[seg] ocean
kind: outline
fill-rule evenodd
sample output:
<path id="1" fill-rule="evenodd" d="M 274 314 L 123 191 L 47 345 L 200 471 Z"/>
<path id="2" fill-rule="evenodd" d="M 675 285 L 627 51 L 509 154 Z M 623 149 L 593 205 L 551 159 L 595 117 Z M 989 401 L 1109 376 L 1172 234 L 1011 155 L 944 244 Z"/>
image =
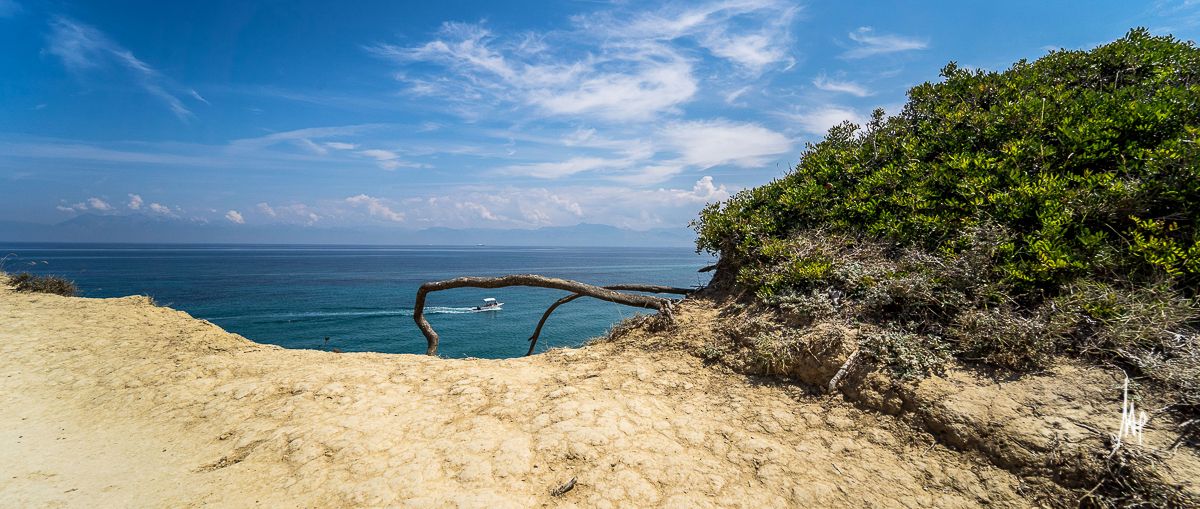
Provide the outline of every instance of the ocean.
<path id="1" fill-rule="evenodd" d="M 706 284 L 709 276 L 696 271 L 714 260 L 685 248 L 453 247 L 400 246 L 159 245 L 0 243 L 3 271 L 59 275 L 75 281 L 84 297 L 152 296 L 157 303 L 179 309 L 255 341 L 294 348 L 424 354 L 426 342 L 411 318 L 417 287 L 423 282 L 457 277 L 533 273 L 594 284 L 641 283 L 689 287 Z M 430 293 L 425 314 L 441 336 L 439 354 L 446 357 L 506 358 L 525 354 L 528 338 L 544 310 L 566 292 L 535 288 L 513 287 L 490 290 L 459 289 Z M 538 351 L 560 346 L 577 346 L 641 310 L 591 299 L 582 299 L 560 307 L 549 320 L 538 343 Z M 486 296 L 504 302 L 501 312 L 473 312 Z"/>

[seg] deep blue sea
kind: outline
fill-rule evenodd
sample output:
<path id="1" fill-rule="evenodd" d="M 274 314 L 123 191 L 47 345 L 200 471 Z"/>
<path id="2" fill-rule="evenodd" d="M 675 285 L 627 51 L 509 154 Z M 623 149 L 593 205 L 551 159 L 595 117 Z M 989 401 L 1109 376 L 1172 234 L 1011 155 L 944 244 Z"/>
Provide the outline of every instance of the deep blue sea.
<path id="1" fill-rule="evenodd" d="M 709 276 L 696 271 L 713 261 L 686 248 L 437 247 L 67 244 L 0 243 L 0 257 L 7 255 L 3 271 L 61 275 L 75 281 L 84 297 L 151 296 L 160 304 L 183 310 L 258 342 L 288 347 L 423 354 L 427 343 L 411 319 L 416 288 L 425 281 L 457 277 L 533 273 L 596 284 L 643 283 L 689 287 L 705 284 Z M 534 288 L 514 287 L 491 290 L 460 289 L 431 293 L 426 306 L 427 317 L 441 336 L 439 352 L 442 356 L 499 358 L 523 355 L 528 347 L 527 340 L 542 312 L 565 292 Z M 550 319 L 539 341 L 538 351 L 557 346 L 577 346 L 639 310 L 592 299 L 582 299 L 560 307 Z M 487 296 L 505 303 L 502 312 L 471 312 Z"/>

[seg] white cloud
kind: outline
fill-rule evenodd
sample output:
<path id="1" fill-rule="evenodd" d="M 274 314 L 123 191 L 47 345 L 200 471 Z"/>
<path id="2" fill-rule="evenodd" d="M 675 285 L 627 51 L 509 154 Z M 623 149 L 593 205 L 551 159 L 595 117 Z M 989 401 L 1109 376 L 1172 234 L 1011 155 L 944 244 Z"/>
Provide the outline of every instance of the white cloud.
<path id="1" fill-rule="evenodd" d="M 376 44 L 365 49 L 372 54 L 395 62 L 400 68 L 394 77 L 405 84 L 407 93 L 443 100 L 442 108 L 473 122 L 496 115 L 523 114 L 525 109 L 536 116 L 568 118 L 574 122 L 581 117 L 611 122 L 648 121 L 682 112 L 682 106 L 694 101 L 707 87 L 701 86 L 701 78 L 718 82 L 718 90 L 745 87 L 747 77 L 755 79 L 768 70 L 785 70 L 796 63 L 791 29 L 802 8 L 787 0 L 719 0 L 645 8 L 642 4 L 620 2 L 572 17 L 569 28 L 516 34 L 494 33 L 481 23 L 445 23 L 436 37 L 417 45 Z"/>
<path id="2" fill-rule="evenodd" d="M 646 120 L 661 112 L 668 111 L 692 98 L 698 89 L 690 64 L 682 60 L 657 62 L 631 73 L 602 73 L 580 82 L 574 87 L 566 89 L 535 91 L 531 95 L 531 100 L 545 111 L 557 115 L 591 115 L 610 120 Z"/>
<path id="3" fill-rule="evenodd" d="M 752 88 L 751 86 L 744 86 L 726 94 L 724 99 L 726 103 L 731 104 L 735 103 L 738 99 Z"/>
<path id="4" fill-rule="evenodd" d="M 114 211 L 114 207 L 106 201 L 97 197 L 91 197 L 83 201 L 72 204 L 61 204 L 56 206 L 57 210 L 65 212 L 82 212 L 92 210 L 102 212 L 109 212 Z"/>
<path id="5" fill-rule="evenodd" d="M 769 34 L 755 34 L 736 36 L 727 36 L 722 34 L 714 36 L 706 42 L 706 46 L 712 51 L 714 55 L 728 59 L 756 72 L 771 64 L 784 60 L 787 55 L 785 48 L 781 47 Z"/>
<path id="6" fill-rule="evenodd" d="M 326 147 L 337 150 L 352 150 L 358 147 L 358 145 L 350 143 L 340 142 L 325 142 L 324 145 Z"/>
<path id="7" fill-rule="evenodd" d="M 864 58 L 877 55 L 924 49 L 928 47 L 928 40 L 889 34 L 877 34 L 872 27 L 861 27 L 847 35 L 853 41 L 858 44 L 842 54 L 842 58 L 855 59 Z"/>
<path id="8" fill-rule="evenodd" d="M 694 184 L 690 192 L 672 191 L 678 201 L 705 203 L 721 201 L 728 199 L 730 194 L 724 185 L 716 186 L 711 176 L 704 176 Z"/>
<path id="9" fill-rule="evenodd" d="M 360 154 L 367 157 L 382 161 L 396 159 L 400 156 L 399 155 L 391 151 L 376 149 L 370 149 L 368 150 L 364 150 L 357 152 Z"/>
<path id="10" fill-rule="evenodd" d="M 279 205 L 273 206 L 266 202 L 261 202 L 256 205 L 256 209 L 262 214 L 269 217 L 278 219 L 283 222 L 292 223 L 298 222 L 307 225 L 311 225 L 323 218 L 308 206 L 302 203 L 296 203 L 288 205 Z"/>
<path id="11" fill-rule="evenodd" d="M 668 180 L 686 169 L 682 164 L 669 163 L 644 166 L 632 172 L 610 176 L 609 180 L 625 183 L 632 185 L 647 185 L 660 183 Z"/>
<path id="12" fill-rule="evenodd" d="M 843 122 L 848 121 L 861 125 L 866 122 L 867 118 L 855 111 L 841 106 L 825 106 L 813 110 L 796 113 L 782 113 L 778 115 L 796 124 L 803 132 L 820 135 L 826 134 L 830 128 Z"/>
<path id="13" fill-rule="evenodd" d="M 264 214 L 271 217 L 277 217 L 277 213 L 267 202 L 261 202 L 256 205 L 256 207 L 259 211 Z"/>
<path id="14" fill-rule="evenodd" d="M 327 152 L 324 147 L 319 146 L 311 140 L 332 137 L 352 135 L 380 126 L 372 124 L 306 128 L 273 133 L 259 137 L 238 139 L 229 143 L 230 150 L 234 152 L 248 152 L 257 150 L 281 143 L 286 143 L 312 150 L 315 146 L 317 151 Z M 325 147 L 340 149 L 327 143 Z"/>
<path id="15" fill-rule="evenodd" d="M 127 207 L 132 210 L 140 210 L 143 204 L 143 200 L 141 196 L 137 194 L 128 194 L 129 200 L 127 204 Z"/>
<path id="16" fill-rule="evenodd" d="M 325 155 L 329 153 L 329 149 L 306 138 L 299 138 L 292 141 L 295 145 L 317 155 Z"/>
<path id="17" fill-rule="evenodd" d="M 245 221 L 241 213 L 235 210 L 228 210 L 224 216 L 227 220 L 233 223 L 238 224 L 244 224 Z"/>
<path id="18" fill-rule="evenodd" d="M 473 186 L 454 189 L 442 195 L 405 200 L 402 207 L 411 225 L 422 226 L 475 227 L 484 219 L 492 227 L 522 228 L 573 225 L 582 222 L 609 224 L 638 229 L 663 226 L 682 227 L 695 216 L 697 209 L 707 203 L 727 199 L 732 191 L 724 185 L 718 185 L 711 176 L 703 176 L 686 188 L 633 189 L 627 186 L 574 186 L 552 189 L 532 187 L 495 187 Z"/>
<path id="19" fill-rule="evenodd" d="M 447 22 L 437 39 L 413 48 L 382 44 L 367 49 L 406 66 L 413 62 L 433 63 L 450 71 L 455 78 L 447 81 L 445 73 L 425 79 L 407 71 L 399 76 L 414 92 L 476 102 L 485 97 L 534 106 L 549 115 L 586 115 L 611 120 L 647 120 L 692 100 L 698 90 L 692 59 L 670 41 L 688 37 L 717 57 L 758 73 L 769 64 L 791 60 L 787 48 L 791 41 L 787 31 L 797 9 L 782 1 L 729 1 L 712 3 L 692 10 L 630 13 L 602 12 L 574 18 L 576 29 L 536 35 L 524 34 L 516 41 L 497 37 L 480 25 Z M 558 55 L 546 54 L 549 46 L 561 50 Z M 530 40 L 536 40 L 538 51 L 530 51 Z M 546 45 L 546 38 L 555 39 L 555 46 Z"/>
<path id="20" fill-rule="evenodd" d="M 103 211 L 110 211 L 114 209 L 110 204 L 103 200 L 99 198 L 95 197 L 91 197 L 86 202 L 89 207 L 94 210 Z"/>
<path id="21" fill-rule="evenodd" d="M 475 227 L 481 219 L 497 227 L 517 227 L 522 228 L 553 225 L 572 225 L 578 223 L 584 214 L 584 208 L 578 200 L 558 192 L 540 188 L 525 188 L 505 187 L 501 188 L 460 188 L 449 194 L 406 200 L 404 206 L 411 223 L 424 226 Z"/>
<path id="22" fill-rule="evenodd" d="M 395 170 L 401 168 L 430 168 L 431 166 L 427 164 L 413 162 L 401 160 L 388 160 L 377 163 L 379 167 L 385 170 Z"/>
<path id="23" fill-rule="evenodd" d="M 108 68 L 115 68 L 122 71 L 144 91 L 162 101 L 172 113 L 182 120 L 188 120 L 192 114 L 176 94 L 185 94 L 203 102 L 207 102 L 191 89 L 185 90 L 172 82 L 151 66 L 135 56 L 132 52 L 108 38 L 105 34 L 93 27 L 64 17 L 55 17 L 50 23 L 50 30 L 47 52 L 59 58 L 67 69 L 78 74 Z"/>
<path id="24" fill-rule="evenodd" d="M 188 95 L 201 102 L 205 104 L 210 104 L 209 101 L 199 94 L 196 90 L 192 89 L 188 89 Z"/>
<path id="25" fill-rule="evenodd" d="M 158 203 L 151 203 L 147 206 L 152 212 L 163 215 L 171 216 L 175 216 L 174 212 L 168 207 Z"/>
<path id="26" fill-rule="evenodd" d="M 603 168 L 610 168 L 626 164 L 627 160 L 619 159 L 609 159 L 594 157 L 574 157 L 563 161 L 559 161 L 525 164 L 508 166 L 502 170 L 502 173 L 548 179 L 556 179 L 587 171 L 591 171 Z"/>
<path id="27" fill-rule="evenodd" d="M 744 69 L 756 74 L 774 63 L 787 62 L 789 67 L 795 60 L 789 55 L 792 38 L 789 30 L 800 8 L 793 3 L 777 0 L 720 0 L 699 4 L 682 4 L 688 7 L 669 6 L 653 11 L 604 13 L 578 18 L 584 30 L 597 32 L 607 37 L 632 40 L 664 40 L 691 39 L 717 57 L 727 60 Z"/>
<path id="28" fill-rule="evenodd" d="M 863 86 L 853 81 L 840 81 L 829 79 L 826 75 L 821 75 L 813 80 L 813 85 L 820 90 L 839 93 L 844 93 L 860 97 L 866 97 L 874 94 L 870 91 Z"/>
<path id="29" fill-rule="evenodd" d="M 754 123 L 738 123 L 724 120 L 677 122 L 666 127 L 662 132 L 665 142 L 681 155 L 682 161 L 689 165 L 707 168 L 724 164 L 731 164 L 742 167 L 756 167 L 767 163 L 773 157 L 791 150 L 792 143 L 786 136 Z"/>
<path id="30" fill-rule="evenodd" d="M 357 154 L 376 160 L 379 167 L 386 170 L 394 170 L 400 168 L 428 168 L 429 165 L 402 160 L 400 159 L 400 155 L 392 151 L 379 149 L 358 150 Z"/>
<path id="31" fill-rule="evenodd" d="M 456 204 L 456 207 L 461 210 L 469 211 L 478 215 L 480 219 L 491 221 L 499 221 L 505 218 L 496 215 L 484 205 L 473 202 L 461 202 Z"/>
<path id="32" fill-rule="evenodd" d="M 364 194 L 358 195 L 346 198 L 345 202 L 353 206 L 365 208 L 370 216 L 377 217 L 390 221 L 397 222 L 402 222 L 405 218 L 405 214 L 393 210 L 379 198 L 372 197 Z"/>
<path id="33" fill-rule="evenodd" d="M 675 50 L 656 44 L 606 46 L 598 42 L 605 55 L 599 56 L 590 52 L 578 58 L 561 57 L 557 62 L 542 56 L 534 58 L 510 44 L 496 42 L 490 31 L 479 25 L 460 23 L 446 23 L 439 38 L 418 47 L 405 47 L 383 44 L 368 48 L 373 53 L 404 65 L 416 62 L 436 64 L 450 71 L 427 79 L 399 77 L 410 84 L 414 93 L 441 96 L 450 100 L 476 105 L 494 100 L 533 106 L 548 115 L 586 115 L 613 120 L 648 119 L 691 99 L 697 88 L 690 63 Z"/>

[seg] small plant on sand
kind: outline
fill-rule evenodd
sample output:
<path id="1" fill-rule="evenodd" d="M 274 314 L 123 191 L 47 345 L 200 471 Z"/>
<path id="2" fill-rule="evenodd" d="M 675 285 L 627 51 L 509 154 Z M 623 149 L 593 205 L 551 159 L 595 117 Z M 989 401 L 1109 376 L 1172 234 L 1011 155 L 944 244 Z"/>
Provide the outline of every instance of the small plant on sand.
<path id="1" fill-rule="evenodd" d="M 47 275 L 43 276 L 35 275 L 25 272 L 11 277 L 8 283 L 15 291 L 22 292 L 47 293 L 65 296 L 76 296 L 78 292 L 77 286 L 70 280 L 57 276 Z"/>

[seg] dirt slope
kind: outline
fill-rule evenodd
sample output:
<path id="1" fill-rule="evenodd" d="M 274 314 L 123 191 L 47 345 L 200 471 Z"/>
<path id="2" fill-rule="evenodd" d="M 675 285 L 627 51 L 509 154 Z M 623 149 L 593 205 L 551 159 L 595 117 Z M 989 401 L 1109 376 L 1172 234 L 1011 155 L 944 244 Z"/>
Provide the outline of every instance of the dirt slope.
<path id="1" fill-rule="evenodd" d="M 655 352 L 607 344 L 513 360 L 448 360 L 406 355 L 346 354 L 281 349 L 257 344 L 178 311 L 152 305 L 145 298 L 89 299 L 0 292 L 0 507 L 354 506 L 569 507 L 730 507 L 799 506 L 1025 507 L 1019 479 L 1002 469 L 945 448 L 890 417 L 859 411 L 844 403 L 793 394 L 785 387 L 751 384 L 743 377 L 702 366 L 696 358 L 678 351 Z M 680 314 L 685 326 L 714 319 L 715 313 L 693 305 Z M 576 487 L 559 498 L 550 491 L 575 476 Z"/>

